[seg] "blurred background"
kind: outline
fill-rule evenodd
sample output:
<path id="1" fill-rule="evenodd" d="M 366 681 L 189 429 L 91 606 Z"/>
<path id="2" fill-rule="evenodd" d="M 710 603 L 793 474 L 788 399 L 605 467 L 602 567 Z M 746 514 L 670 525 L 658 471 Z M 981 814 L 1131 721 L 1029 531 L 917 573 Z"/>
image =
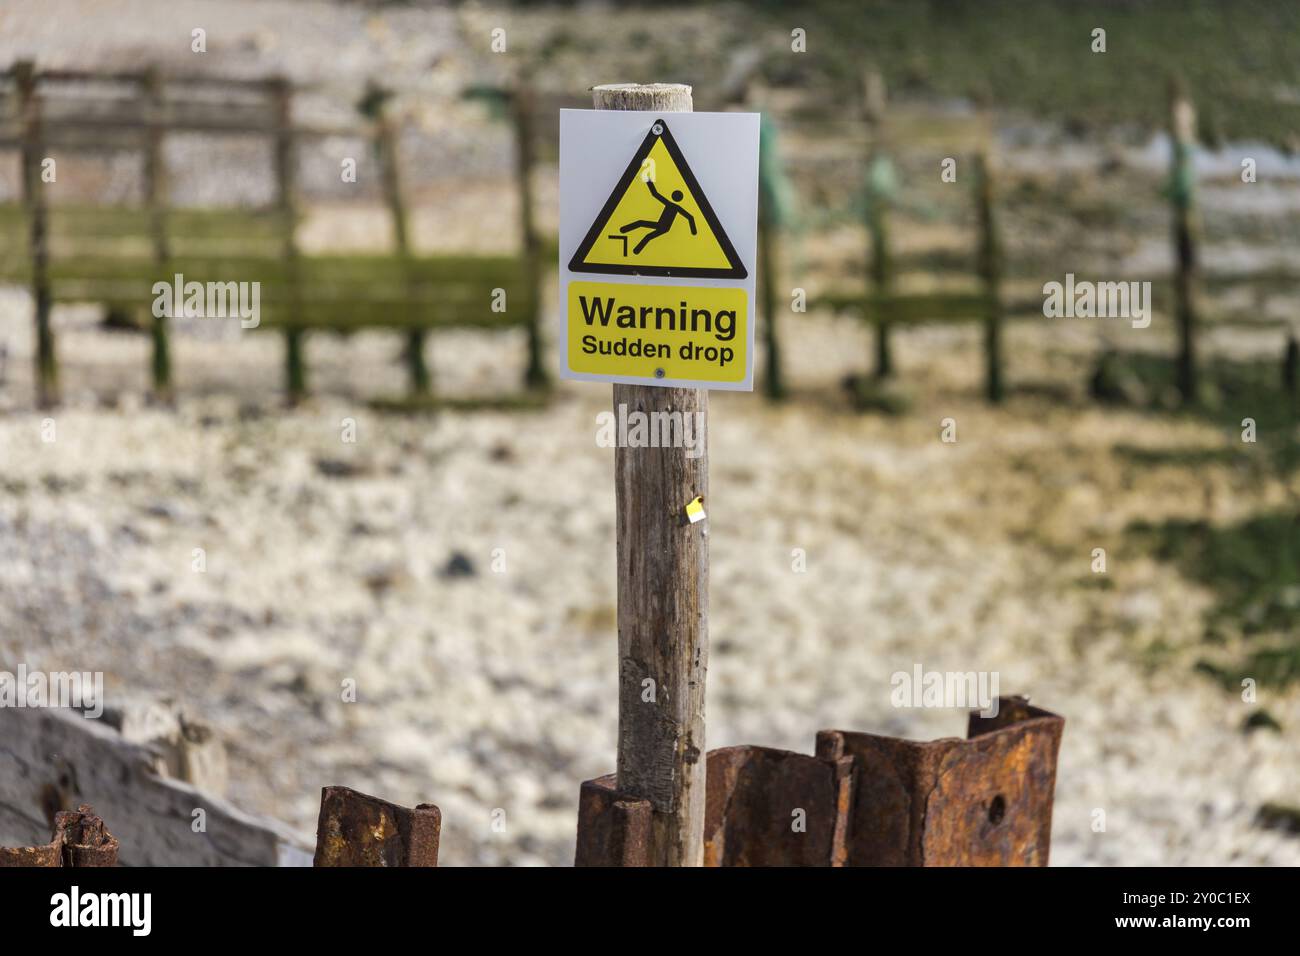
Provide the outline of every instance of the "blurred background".
<path id="1" fill-rule="evenodd" d="M 894 708 L 895 671 L 983 671 L 1065 718 L 1051 851 L 1053 864 L 1300 864 L 1300 7 L 1253 1 L 559 4 L 238 0 L 0 0 L 0 669 L 104 671 L 111 721 L 129 738 L 167 737 L 184 754 L 165 771 L 311 842 L 322 785 L 342 784 L 404 804 L 440 805 L 445 864 L 569 865 L 580 781 L 613 771 L 617 717 L 612 451 L 594 441 L 608 386 L 556 381 L 557 109 L 586 107 L 598 82 L 691 83 L 696 109 L 763 112 L 759 350 L 754 394 L 714 393 L 711 418 L 709 747 L 750 743 L 810 752 L 818 728 L 861 730 L 922 739 L 963 734 L 964 710 Z M 180 272 L 188 279 L 262 283 L 260 322 L 151 314 L 153 280 Z M 1045 317 L 1043 285 L 1077 279 L 1151 282 L 1151 320 Z M 0 814 L 0 842 L 25 840 L 23 808 Z M 58 786 L 84 793 L 85 778 L 63 768 Z M 491 311 L 491 290 L 506 289 L 508 309 Z"/>

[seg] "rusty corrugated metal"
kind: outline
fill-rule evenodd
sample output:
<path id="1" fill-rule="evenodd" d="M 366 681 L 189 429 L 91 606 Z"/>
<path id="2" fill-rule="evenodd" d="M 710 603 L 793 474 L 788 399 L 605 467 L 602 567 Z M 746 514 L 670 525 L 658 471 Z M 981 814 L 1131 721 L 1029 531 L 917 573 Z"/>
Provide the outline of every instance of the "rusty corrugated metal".
<path id="1" fill-rule="evenodd" d="M 1030 705 L 1022 698 L 1000 698 L 998 717 L 986 719 L 972 713 L 966 740 L 951 738 L 925 742 L 841 731 L 822 731 L 818 736 L 817 754 L 826 759 L 849 757 L 854 760 L 853 804 L 848 821 L 846 866 L 1046 866 L 1048 859 L 1056 766 L 1064 719 Z"/>

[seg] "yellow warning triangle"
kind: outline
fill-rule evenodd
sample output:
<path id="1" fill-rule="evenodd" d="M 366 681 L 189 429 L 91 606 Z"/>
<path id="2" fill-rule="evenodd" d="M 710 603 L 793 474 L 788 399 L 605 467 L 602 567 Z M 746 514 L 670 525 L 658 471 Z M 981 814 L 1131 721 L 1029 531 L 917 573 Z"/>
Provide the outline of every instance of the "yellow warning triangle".
<path id="1" fill-rule="evenodd" d="M 748 274 L 663 119 L 657 119 L 630 162 L 569 263 L 571 272 L 634 275 L 742 279 Z"/>

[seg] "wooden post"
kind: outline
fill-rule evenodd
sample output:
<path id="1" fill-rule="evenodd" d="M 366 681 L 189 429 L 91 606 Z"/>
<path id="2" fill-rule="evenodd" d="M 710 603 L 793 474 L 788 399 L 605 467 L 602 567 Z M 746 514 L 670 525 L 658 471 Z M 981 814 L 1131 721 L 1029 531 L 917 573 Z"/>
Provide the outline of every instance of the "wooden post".
<path id="1" fill-rule="evenodd" d="M 535 145 L 533 131 L 534 94 L 528 75 L 523 75 L 517 80 L 511 100 L 516 142 L 516 176 L 520 214 L 519 219 L 521 255 L 529 299 L 527 306 L 528 364 L 525 375 L 525 386 L 531 388 L 545 388 L 550 382 L 542 361 L 541 320 L 541 296 L 542 276 L 541 241 L 535 227 L 533 194 L 531 177 L 535 161 Z"/>
<path id="2" fill-rule="evenodd" d="M 892 290 L 892 265 L 889 252 L 888 212 L 886 206 L 890 198 L 881 181 L 889 164 L 884 139 L 884 116 L 886 96 L 883 78 L 877 69 L 868 69 L 863 76 L 863 112 L 870 141 L 867 176 L 867 225 L 871 243 L 870 289 L 869 297 L 873 297 L 882 311 L 874 316 L 876 327 L 876 375 L 882 379 L 893 374 L 888 298 Z"/>
<path id="3" fill-rule="evenodd" d="M 1293 328 L 1288 334 L 1282 367 L 1282 384 L 1284 392 L 1288 399 L 1289 411 L 1293 414 L 1300 413 L 1300 342 L 1297 338 L 1296 332 Z"/>
<path id="4" fill-rule="evenodd" d="M 40 101 L 37 96 L 35 67 L 32 61 L 22 61 L 15 64 L 14 73 L 19 96 L 21 116 L 21 174 L 23 203 L 29 215 L 29 241 L 32 264 L 32 291 L 35 309 L 36 345 L 35 367 L 38 406 L 44 408 L 58 404 L 60 395 L 54 336 L 50 319 L 52 297 L 49 276 L 48 212 L 41 176 L 43 141 Z"/>
<path id="5" fill-rule="evenodd" d="M 402 195 L 396 131 L 381 102 L 376 120 L 375 148 L 379 160 L 384 194 L 392 222 L 394 248 L 400 262 L 407 294 L 413 304 L 417 302 L 414 278 L 411 261 L 406 209 Z M 426 330 L 415 326 L 408 332 L 406 349 L 411 391 L 416 398 L 426 396 L 431 388 L 431 376 L 425 357 Z"/>
<path id="6" fill-rule="evenodd" d="M 1197 304 L 1199 223 L 1194 203 L 1195 181 L 1193 153 L 1196 136 L 1196 115 L 1194 106 L 1180 83 L 1175 81 L 1170 84 L 1170 130 L 1172 143 L 1170 193 L 1173 210 L 1173 230 L 1176 259 L 1175 292 L 1175 306 L 1179 335 L 1179 353 L 1177 361 L 1177 384 L 1183 403 L 1193 403 L 1197 394 L 1197 375 L 1195 349 L 1196 308 Z"/>
<path id="7" fill-rule="evenodd" d="M 282 238 L 282 257 L 285 267 L 286 295 L 288 299 L 287 319 L 285 332 L 286 348 L 286 388 L 288 401 L 294 404 L 306 395 L 307 387 L 304 348 L 304 318 L 301 297 L 298 251 L 295 238 L 296 218 L 294 191 L 295 169 L 294 138 L 292 128 L 292 87 L 288 80 L 282 77 L 271 80 L 269 89 L 274 99 L 276 114 L 276 130 L 274 143 L 277 203 L 281 218 Z"/>
<path id="8" fill-rule="evenodd" d="M 162 150 L 165 116 L 165 104 L 159 71 L 154 67 L 146 71 L 141 80 L 145 115 L 148 123 L 144 161 L 144 183 L 155 262 L 159 267 L 159 279 L 170 280 L 168 273 L 171 256 L 166 226 L 167 182 Z M 151 311 L 152 364 L 151 373 L 154 396 L 159 402 L 170 403 L 173 399 L 168 317 L 153 315 Z"/>
<path id="9" fill-rule="evenodd" d="M 983 281 L 987 307 L 985 322 L 986 394 L 989 402 L 998 403 L 1003 399 L 1004 393 L 1002 369 L 1002 307 L 1000 295 L 1002 268 L 1002 253 L 998 237 L 993 200 L 994 190 L 990 159 L 986 150 L 981 150 L 976 157 L 977 191 L 977 214 L 980 231 L 978 259 L 978 271 Z"/>
<path id="10" fill-rule="evenodd" d="M 617 448 L 615 454 L 619 675 L 618 790 L 649 800 L 654 808 L 650 858 L 660 866 L 703 866 L 705 783 L 704 701 L 708 651 L 707 610 L 708 554 L 705 524 L 690 524 L 683 510 L 697 495 L 707 497 L 707 452 L 692 460 L 683 448 Z M 691 87 L 667 84 L 597 86 L 593 91 L 596 108 L 666 113 L 692 111 Z M 617 384 L 612 388 L 616 415 L 621 404 L 633 411 L 707 415 L 708 390 Z"/>

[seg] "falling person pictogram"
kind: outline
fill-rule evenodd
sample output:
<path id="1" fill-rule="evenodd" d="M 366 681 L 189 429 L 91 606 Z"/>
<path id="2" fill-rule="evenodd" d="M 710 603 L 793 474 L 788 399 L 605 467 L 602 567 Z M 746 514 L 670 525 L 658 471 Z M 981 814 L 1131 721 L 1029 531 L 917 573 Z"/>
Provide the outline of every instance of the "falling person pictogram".
<path id="1" fill-rule="evenodd" d="M 569 261 L 570 272 L 619 275 L 743 279 L 749 274 L 664 120 L 653 124 L 621 175 L 612 181 L 614 187 Z M 680 226 L 683 217 L 690 231 Z"/>
<path id="2" fill-rule="evenodd" d="M 679 204 L 684 197 L 682 190 L 674 190 L 671 195 L 671 200 L 665 198 L 657 191 L 654 181 L 647 179 L 646 183 L 652 196 L 665 207 L 657 221 L 645 220 L 636 220 L 621 226 L 619 232 L 625 234 L 640 227 L 652 230 L 644 235 L 633 248 L 632 252 L 636 256 L 653 239 L 666 234 L 671 228 L 679 214 L 687 220 L 692 235 L 697 235 L 695 218 Z"/>

